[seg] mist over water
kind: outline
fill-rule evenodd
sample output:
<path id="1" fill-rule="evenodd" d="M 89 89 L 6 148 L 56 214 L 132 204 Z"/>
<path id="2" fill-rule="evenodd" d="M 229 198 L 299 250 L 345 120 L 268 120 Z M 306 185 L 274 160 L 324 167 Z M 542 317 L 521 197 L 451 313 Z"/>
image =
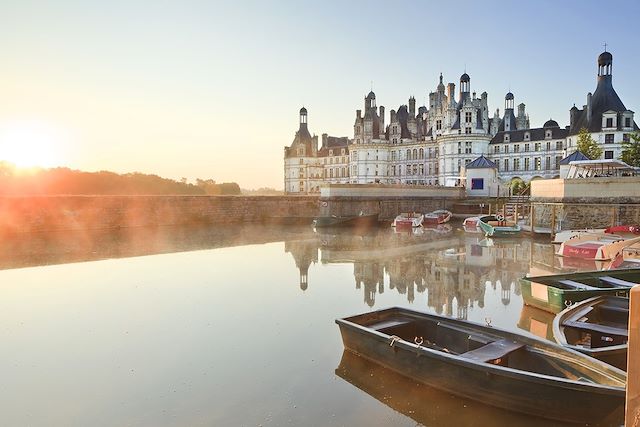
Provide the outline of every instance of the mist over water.
<path id="1" fill-rule="evenodd" d="M 547 240 L 521 238 L 498 241 L 463 233 L 455 223 L 450 229 L 397 234 L 386 228 L 365 232 L 342 230 L 315 232 L 309 227 L 249 226 L 139 229 L 7 236 L 0 252 L 0 363 L 4 385 L 0 405 L 0 425 L 286 426 L 343 426 L 560 425 L 489 407 L 432 390 L 344 351 L 335 318 L 397 305 L 457 317 L 549 338 L 553 315 L 522 305 L 519 277 L 592 267 L 562 265 Z"/>

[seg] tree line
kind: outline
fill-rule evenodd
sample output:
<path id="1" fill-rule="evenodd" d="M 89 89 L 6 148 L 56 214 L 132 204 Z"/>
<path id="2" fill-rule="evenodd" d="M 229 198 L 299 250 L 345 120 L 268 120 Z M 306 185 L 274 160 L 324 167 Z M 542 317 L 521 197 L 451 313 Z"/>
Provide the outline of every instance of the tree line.
<path id="1" fill-rule="evenodd" d="M 240 186 L 234 182 L 219 184 L 210 179 L 205 180 L 197 179 L 195 184 L 190 183 L 184 178 L 179 181 L 161 177 L 153 174 L 133 173 L 119 174 L 109 171 L 87 172 L 65 168 L 37 169 L 20 169 L 7 162 L 0 161 L 0 194 L 5 195 L 235 195 L 240 194 Z"/>

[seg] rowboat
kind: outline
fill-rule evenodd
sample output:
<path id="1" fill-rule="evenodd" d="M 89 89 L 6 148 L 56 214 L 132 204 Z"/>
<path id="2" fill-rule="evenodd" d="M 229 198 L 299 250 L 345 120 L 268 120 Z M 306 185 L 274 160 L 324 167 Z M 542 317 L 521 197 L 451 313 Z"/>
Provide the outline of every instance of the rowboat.
<path id="1" fill-rule="evenodd" d="M 550 342 L 466 321 L 400 308 L 391 308 L 336 320 L 346 349 L 426 385 L 460 396 L 505 409 L 562 421 L 590 423 L 624 408 L 626 375 L 623 371 L 585 355 Z"/>
<path id="2" fill-rule="evenodd" d="M 521 231 L 521 227 L 513 221 L 508 221 L 501 215 L 494 215 L 484 216 L 479 218 L 479 226 L 486 236 L 491 237 L 498 237 L 519 234 Z"/>
<path id="3" fill-rule="evenodd" d="M 623 238 L 631 238 L 640 234 L 640 226 L 619 225 L 606 228 L 594 229 L 588 229 L 566 230 L 556 233 L 554 237 L 553 244 L 560 244 L 568 240 L 578 237 L 582 237 L 591 235 L 612 234 L 620 236 Z"/>
<path id="4" fill-rule="evenodd" d="M 572 257 L 599 260 L 610 260 L 621 254 L 624 248 L 640 241 L 640 237 L 628 238 L 613 234 L 604 233 L 600 234 L 587 234 L 571 238 L 563 242 L 558 250 L 557 255 L 568 257 Z"/>
<path id="5" fill-rule="evenodd" d="M 370 227 L 378 224 L 378 213 L 366 215 L 362 213 L 360 215 L 352 216 L 334 216 L 336 215 L 316 217 L 312 223 L 314 227 L 341 227 L 345 226 L 356 227 Z"/>
<path id="6" fill-rule="evenodd" d="M 446 210 L 435 210 L 435 211 L 428 213 L 424 215 L 424 224 L 442 224 L 448 222 L 451 218 L 452 215 L 450 211 Z"/>
<path id="7" fill-rule="evenodd" d="M 479 226 L 479 217 L 469 217 L 463 220 L 463 228 L 465 232 L 475 233 L 482 232 L 481 228 Z"/>
<path id="8" fill-rule="evenodd" d="M 625 269 L 623 270 L 595 271 L 534 277 L 527 277 L 520 279 L 521 291 L 524 303 L 554 313 L 558 313 L 570 305 L 583 300 L 597 296 L 610 295 L 627 297 L 631 287 L 640 283 L 640 269 Z"/>
<path id="9" fill-rule="evenodd" d="M 627 370 L 627 348 L 629 313 L 629 298 L 610 296 L 601 296 L 588 299 L 570 306 L 555 316 L 553 323 L 553 330 L 554 338 L 559 344 L 600 360 L 623 370 Z"/>
<path id="10" fill-rule="evenodd" d="M 409 212 L 407 213 L 401 213 L 396 217 L 392 223 L 392 227 L 397 227 L 408 228 L 417 227 L 421 227 L 424 219 L 424 215 L 419 213 Z"/>

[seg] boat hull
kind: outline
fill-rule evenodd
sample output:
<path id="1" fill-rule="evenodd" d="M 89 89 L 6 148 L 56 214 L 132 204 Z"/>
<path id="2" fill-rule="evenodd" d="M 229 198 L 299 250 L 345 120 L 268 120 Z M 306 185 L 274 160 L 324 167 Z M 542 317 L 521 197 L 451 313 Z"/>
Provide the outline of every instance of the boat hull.
<path id="1" fill-rule="evenodd" d="M 478 220 L 478 225 L 487 237 L 500 237 L 518 235 L 521 233 L 521 229 L 519 225 L 509 226 L 495 226 L 488 223 L 488 217 L 483 217 Z"/>
<path id="2" fill-rule="evenodd" d="M 551 419 L 573 422 L 591 422 L 618 411 L 624 406 L 624 388 L 603 388 L 593 387 L 589 384 L 559 383 L 552 379 L 526 375 L 512 369 L 501 369 L 492 365 L 471 363 L 457 356 L 431 350 L 401 341 L 392 346 L 387 338 L 380 334 L 372 334 L 361 328 L 356 327 L 337 319 L 345 348 L 359 355 L 382 365 L 387 368 L 427 385 L 459 396 L 479 401 L 486 404 L 510 410 Z"/>
<path id="3" fill-rule="evenodd" d="M 610 295 L 615 296 L 628 297 L 631 286 L 640 283 L 640 269 L 625 269 L 613 271 L 599 271 L 553 275 L 537 277 L 527 277 L 520 279 L 521 291 L 524 303 L 557 314 L 568 306 L 592 297 Z M 562 285 L 562 282 L 576 283 L 584 286 L 575 288 L 568 285 Z M 624 282 L 623 284 L 615 284 L 605 279 L 610 278 Z"/>

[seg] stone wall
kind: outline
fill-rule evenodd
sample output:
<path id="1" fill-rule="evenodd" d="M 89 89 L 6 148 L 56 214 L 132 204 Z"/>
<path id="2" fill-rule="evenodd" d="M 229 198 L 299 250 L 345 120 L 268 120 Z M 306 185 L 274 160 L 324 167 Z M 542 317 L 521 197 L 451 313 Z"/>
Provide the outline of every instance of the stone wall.
<path id="1" fill-rule="evenodd" d="M 340 216 L 350 216 L 357 215 L 361 213 L 366 214 L 379 213 L 379 219 L 383 221 L 392 220 L 401 212 L 420 212 L 425 213 L 440 209 L 450 209 L 453 204 L 459 199 L 437 198 L 393 197 L 379 198 L 339 197 L 333 197 L 335 198 L 321 199 L 320 215 L 327 216 L 331 215 Z"/>
<path id="2" fill-rule="evenodd" d="M 537 202 L 592 203 L 596 202 L 617 204 L 624 203 L 640 203 L 640 175 L 630 177 L 608 177 L 567 179 L 531 180 L 531 200 Z"/>
<path id="3" fill-rule="evenodd" d="M 534 224 L 536 227 L 549 228 L 555 227 L 556 231 L 589 228 L 604 228 L 616 225 L 640 225 L 640 204 L 634 203 L 548 203 L 536 202 L 532 203 Z"/>
<path id="4" fill-rule="evenodd" d="M 311 222 L 311 218 L 317 215 L 319 206 L 317 196 L 256 196 L 252 197 L 236 196 L 27 196 L 23 197 L 0 197 L 0 232 L 30 232 L 90 229 L 109 229 L 127 227 L 166 226 L 201 224 L 231 224 L 245 222 Z"/>

